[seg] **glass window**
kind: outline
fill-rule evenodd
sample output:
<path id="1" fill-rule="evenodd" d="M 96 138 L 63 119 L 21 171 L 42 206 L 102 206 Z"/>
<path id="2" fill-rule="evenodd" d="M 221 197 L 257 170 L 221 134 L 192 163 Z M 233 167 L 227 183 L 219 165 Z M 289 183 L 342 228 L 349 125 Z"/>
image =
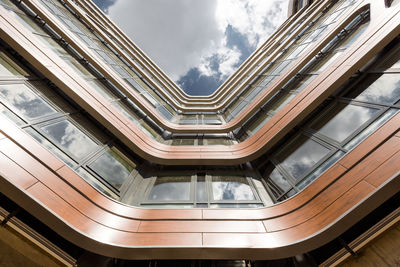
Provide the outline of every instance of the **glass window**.
<path id="1" fill-rule="evenodd" d="M 9 13 L 15 18 L 24 26 L 30 31 L 35 33 L 46 34 L 42 28 L 38 25 L 29 17 L 25 15 L 18 12 L 18 13 L 15 12 L 10 10 Z"/>
<path id="2" fill-rule="evenodd" d="M 2 84 L 0 87 L 0 96 L 5 99 L 8 103 L 14 107 L 20 112 L 22 116 L 28 119 L 32 119 L 47 115 L 53 114 L 57 111 L 53 108 L 42 99 L 25 85 L 23 84 L 7 84 L 9 85 Z"/>
<path id="3" fill-rule="evenodd" d="M 278 154 L 277 159 L 281 164 L 283 168 L 287 171 L 296 179 L 300 178 L 308 171 L 318 162 L 322 159 L 329 154 L 330 150 L 316 142 L 304 136 L 299 136 L 292 142 L 284 148 L 282 152 Z"/>
<path id="4" fill-rule="evenodd" d="M 90 184 L 95 188 L 106 195 L 114 199 L 119 200 L 119 196 L 115 193 L 109 188 L 105 185 L 99 182 L 97 178 L 96 178 L 91 174 L 84 169 L 82 168 L 78 168 L 80 169 L 74 170 Z"/>
<path id="5" fill-rule="evenodd" d="M 2 52 L 0 50 L 0 76 L 12 76 L 19 75 L 28 76 L 28 73 L 26 72 L 18 66 L 7 56 Z"/>
<path id="6" fill-rule="evenodd" d="M 4 105 L 0 104 L 0 113 L 2 114 L 11 120 L 15 123 L 20 126 L 25 124 L 25 121 L 24 121 L 20 118 L 14 113 L 12 112 L 7 108 Z"/>
<path id="7" fill-rule="evenodd" d="M 148 195 L 148 200 L 159 201 L 181 201 L 190 200 L 190 192 L 191 178 L 188 176 L 177 177 L 167 176 L 157 178 L 153 187 L 150 192 L 149 197 Z"/>
<path id="8" fill-rule="evenodd" d="M 98 144 L 97 144 L 84 133 L 73 124 L 66 120 L 58 122 L 52 124 L 41 127 L 45 134 L 54 142 L 70 153 L 75 157 L 79 159 L 83 159 L 82 158 L 100 147 Z"/>
<path id="9" fill-rule="evenodd" d="M 66 56 L 62 58 L 65 59 L 63 60 L 81 76 L 84 77 L 94 78 L 94 76 L 81 64 L 74 58 L 71 56 Z"/>
<path id="10" fill-rule="evenodd" d="M 39 35 L 35 35 L 41 40 L 42 40 L 45 45 L 54 51 L 57 55 L 62 56 L 68 56 L 68 55 L 67 51 L 54 40 L 52 38 L 45 36 Z"/>
<path id="11" fill-rule="evenodd" d="M 115 97 L 107 87 L 101 82 L 97 80 L 91 80 L 87 81 L 92 87 L 104 97 L 109 100 L 115 99 Z"/>
<path id="12" fill-rule="evenodd" d="M 205 178 L 204 176 L 200 176 L 197 178 L 196 189 L 196 201 L 199 202 L 208 202 L 208 198 L 207 195 Z"/>
<path id="13" fill-rule="evenodd" d="M 205 145 L 224 145 L 226 146 L 231 145 L 233 144 L 232 140 L 225 138 L 216 138 L 210 139 L 212 138 L 206 138 L 208 139 L 203 139 L 204 146 Z"/>
<path id="14" fill-rule="evenodd" d="M 398 61 L 391 66 L 391 68 L 400 68 L 400 60 Z"/>
<path id="15" fill-rule="evenodd" d="M 251 188 L 248 183 L 247 178 L 238 176 L 217 176 L 212 178 L 212 191 L 214 200 L 257 200 Z"/>
<path id="16" fill-rule="evenodd" d="M 146 123 L 142 121 L 141 121 L 139 125 L 138 126 L 145 134 L 154 139 L 156 139 L 160 138 L 160 134 L 157 133 L 151 126 Z"/>
<path id="17" fill-rule="evenodd" d="M 320 133 L 333 139 L 339 142 L 342 142 L 354 132 L 363 124 L 375 116 L 376 112 L 380 110 L 377 109 L 353 105 L 348 105 L 344 103 L 338 103 L 332 107 L 328 114 L 322 117 L 322 119 L 316 121 L 311 127 L 316 130 Z"/>
<path id="18" fill-rule="evenodd" d="M 192 145 L 190 146 L 194 145 L 194 141 L 196 140 L 193 139 L 176 139 L 172 140 L 172 141 L 171 145 L 176 145 L 180 146 L 181 145 L 183 146 L 188 145 Z"/>
<path id="19" fill-rule="evenodd" d="M 113 147 L 94 161 L 89 167 L 113 186 L 118 189 L 122 186 L 123 183 L 133 170 L 135 166 L 132 162 L 125 157 L 120 151 Z"/>
<path id="20" fill-rule="evenodd" d="M 172 114 L 168 111 L 168 109 L 162 105 L 158 104 L 157 105 L 157 109 L 164 117 L 165 118 L 169 120 L 173 119 L 172 118 Z"/>
<path id="21" fill-rule="evenodd" d="M 269 178 L 273 181 L 276 186 L 277 186 L 284 192 L 291 188 L 291 186 L 288 182 L 286 178 L 285 178 L 275 167 L 269 175 Z"/>
<path id="22" fill-rule="evenodd" d="M 384 74 L 376 80 L 371 84 L 366 89 L 361 91 L 361 93 L 354 99 L 357 100 L 382 104 L 390 104 L 399 98 L 400 94 L 400 81 L 399 74 Z"/>
<path id="23" fill-rule="evenodd" d="M 368 27 L 369 23 L 364 23 L 366 24 L 361 25 L 355 32 L 351 34 L 351 38 L 348 38 L 341 46 L 342 48 L 346 48 L 348 47 L 356 41 L 365 31 Z"/>

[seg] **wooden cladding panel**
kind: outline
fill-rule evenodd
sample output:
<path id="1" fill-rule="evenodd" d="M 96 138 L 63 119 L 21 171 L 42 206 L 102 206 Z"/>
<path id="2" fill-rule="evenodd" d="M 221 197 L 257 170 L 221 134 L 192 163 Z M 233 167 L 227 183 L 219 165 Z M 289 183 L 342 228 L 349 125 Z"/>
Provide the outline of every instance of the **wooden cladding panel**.
<path id="1" fill-rule="evenodd" d="M 239 232 L 245 233 L 256 232 L 265 232 L 265 229 L 261 221 L 230 221 L 226 220 L 220 221 L 209 221 L 203 220 L 205 221 L 142 221 L 139 228 L 139 232 L 230 232 L 234 233 Z"/>
<path id="2" fill-rule="evenodd" d="M 386 172 L 383 179 L 387 180 L 398 169 L 395 163 L 399 160 L 400 138 L 394 135 L 348 172 L 340 164 L 328 171 L 327 179 L 319 179 L 296 197 L 281 204 L 267 208 L 247 210 L 148 210 L 125 206 L 106 198 L 86 185 L 79 177 L 65 166 L 59 169 L 56 174 L 44 165 L 38 161 L 9 139 L 1 140 L 0 150 L 15 160 L 23 159 L 18 163 L 30 168 L 40 181 L 29 187 L 27 193 L 52 213 L 88 237 L 110 245 L 115 251 L 120 246 L 145 246 L 156 247 L 168 245 L 172 249 L 177 246 L 211 248 L 221 248 L 251 247 L 247 255 L 261 256 L 254 249 L 261 248 L 274 250 L 275 247 L 290 247 L 299 240 L 312 236 L 335 221 L 375 190 L 371 183 L 360 180 L 372 173 L 376 176 L 384 173 L 378 170 L 391 168 L 391 172 Z M 220 214 L 219 219 L 206 220 L 213 211 Z M 296 198 L 304 202 L 300 206 L 296 205 Z M 224 217 L 230 212 L 235 218 Z M 278 253 L 290 253 L 285 248 Z M 86 198 L 79 193 L 88 192 Z M 195 216 L 196 220 L 184 219 Z M 14 171 L 22 168 L 16 165 Z M 8 177 L 11 172 L 2 174 Z M 69 185 L 59 178 L 65 179 Z M 178 219 L 180 215 L 184 220 Z"/>
<path id="3" fill-rule="evenodd" d="M 4 154 L 0 153 L 0 174 L 4 175 L 8 179 L 13 183 L 18 186 L 24 189 L 27 189 L 38 181 L 36 178 L 26 171 L 18 166 L 18 165 L 6 156 Z M 0 145 L 1 147 L 1 143 L 0 141 Z"/>

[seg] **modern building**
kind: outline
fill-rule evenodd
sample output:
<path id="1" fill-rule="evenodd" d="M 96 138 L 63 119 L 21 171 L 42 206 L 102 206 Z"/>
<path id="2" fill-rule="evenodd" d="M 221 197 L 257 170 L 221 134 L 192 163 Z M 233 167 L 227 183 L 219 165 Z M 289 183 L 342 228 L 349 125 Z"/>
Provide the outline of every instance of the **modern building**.
<path id="1" fill-rule="evenodd" d="M 89 0 L 0 0 L 0 266 L 42 266 L 63 265 L 76 266 L 330 266 L 345 262 L 350 266 L 372 263 L 379 266 L 400 264 L 400 176 L 400 1 L 368 0 L 290 0 L 288 19 L 210 96 L 188 96 L 104 14 Z"/>

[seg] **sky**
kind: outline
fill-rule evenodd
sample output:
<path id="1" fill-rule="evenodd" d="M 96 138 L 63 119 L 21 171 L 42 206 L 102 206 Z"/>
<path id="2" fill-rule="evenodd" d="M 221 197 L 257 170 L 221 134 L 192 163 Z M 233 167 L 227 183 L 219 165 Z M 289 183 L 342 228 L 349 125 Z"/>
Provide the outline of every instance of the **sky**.
<path id="1" fill-rule="evenodd" d="M 215 91 L 240 65 L 254 50 L 262 44 L 275 29 L 281 25 L 287 16 L 288 0 L 93 0 L 160 68 L 187 93 L 193 95 L 208 95 Z"/>

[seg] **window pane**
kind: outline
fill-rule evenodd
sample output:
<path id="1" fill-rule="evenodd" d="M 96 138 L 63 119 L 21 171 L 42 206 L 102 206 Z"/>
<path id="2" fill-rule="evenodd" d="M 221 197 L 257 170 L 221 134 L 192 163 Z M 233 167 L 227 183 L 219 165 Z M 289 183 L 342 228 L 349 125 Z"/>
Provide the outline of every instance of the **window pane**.
<path id="1" fill-rule="evenodd" d="M 100 182 L 88 172 L 82 168 L 80 168 L 75 171 L 82 177 L 90 184 L 95 188 L 106 195 L 114 199 L 118 200 L 119 198 L 117 194 L 116 194 L 112 191 L 106 186 Z"/>
<path id="2" fill-rule="evenodd" d="M 400 74 L 384 74 L 380 77 L 359 94 L 355 99 L 357 100 L 383 104 L 391 104 L 400 97 Z"/>
<path id="3" fill-rule="evenodd" d="M 37 95 L 31 91 L 28 87 L 22 84 L 16 84 L 12 85 L 0 85 L 0 96 L 4 98 L 8 103 L 14 107 L 26 118 L 31 119 L 50 114 L 56 113 L 56 110 L 49 105 Z"/>
<path id="4" fill-rule="evenodd" d="M 10 76 L 19 75 L 28 76 L 28 73 L 27 73 L 12 62 L 12 60 L 6 56 L 3 52 L 0 52 L 0 76 Z"/>
<path id="5" fill-rule="evenodd" d="M 124 157 L 116 148 L 112 148 L 102 155 L 91 164 L 90 163 L 90 168 L 93 170 L 108 182 L 116 188 L 119 189 L 122 185 L 125 180 L 130 174 L 134 168 L 134 164 Z"/>
<path id="6" fill-rule="evenodd" d="M 187 145 L 192 145 L 190 146 L 194 145 L 194 141 L 196 140 L 193 139 L 173 139 L 171 145 L 181 146 L 180 145 L 184 146 Z"/>
<path id="7" fill-rule="evenodd" d="M 206 202 L 208 201 L 207 196 L 206 188 L 205 177 L 203 176 L 197 178 L 196 189 L 196 202 Z"/>
<path id="8" fill-rule="evenodd" d="M 79 129 L 69 121 L 65 120 L 65 121 L 58 122 L 47 126 L 42 127 L 42 129 L 50 138 L 53 141 L 77 158 L 80 159 L 82 158 L 99 147 L 98 145 Z"/>
<path id="9" fill-rule="evenodd" d="M 332 108 L 330 112 L 319 121 L 310 127 L 316 130 L 320 133 L 325 135 L 339 142 L 343 141 L 355 131 L 363 124 L 369 120 L 375 115 L 378 110 L 371 108 L 352 105 L 347 105 L 343 103 L 339 103 Z"/>
<path id="10" fill-rule="evenodd" d="M 157 178 L 155 183 L 149 195 L 148 200 L 169 201 L 179 201 L 190 200 L 190 190 L 191 178 L 186 176 L 180 177 L 163 177 Z"/>
<path id="11" fill-rule="evenodd" d="M 317 168 L 310 174 L 301 182 L 297 185 L 297 188 L 301 190 L 302 189 L 305 187 L 318 177 L 335 163 L 343 156 L 346 154 L 340 150 L 333 155 L 326 161 Z"/>
<path id="12" fill-rule="evenodd" d="M 288 190 L 291 186 L 288 182 L 286 178 L 282 176 L 279 171 L 275 168 L 269 175 L 269 178 L 284 192 Z"/>
<path id="13" fill-rule="evenodd" d="M 279 162 L 281 162 L 282 167 L 291 174 L 294 178 L 298 179 L 302 176 L 309 170 L 320 160 L 328 154 L 330 150 L 316 142 L 303 136 L 297 138 L 287 146 L 284 149 L 282 153 L 278 154 L 277 158 Z"/>
<path id="14" fill-rule="evenodd" d="M 24 130 L 29 134 L 35 139 L 43 146 L 45 147 L 54 154 L 65 163 L 72 168 L 78 167 L 77 166 L 77 164 L 69 157 L 59 149 L 53 144 L 35 130 L 29 127 Z"/>
<path id="15" fill-rule="evenodd" d="M 212 188 L 213 196 L 214 200 L 254 200 L 256 199 L 253 193 L 251 188 L 248 183 L 247 179 L 245 177 L 225 176 L 221 176 L 217 177 L 213 177 L 212 182 Z"/>
<path id="16" fill-rule="evenodd" d="M 20 126 L 26 123 L 14 113 L 12 112 L 7 108 L 3 105 L 0 104 L 0 113 L 4 115 L 9 119 L 11 120 L 16 124 Z"/>
<path id="17" fill-rule="evenodd" d="M 231 145 L 233 144 L 232 140 L 228 139 L 218 138 L 214 138 L 216 139 L 203 139 L 203 143 L 206 145 L 227 145 L 225 146 Z"/>

